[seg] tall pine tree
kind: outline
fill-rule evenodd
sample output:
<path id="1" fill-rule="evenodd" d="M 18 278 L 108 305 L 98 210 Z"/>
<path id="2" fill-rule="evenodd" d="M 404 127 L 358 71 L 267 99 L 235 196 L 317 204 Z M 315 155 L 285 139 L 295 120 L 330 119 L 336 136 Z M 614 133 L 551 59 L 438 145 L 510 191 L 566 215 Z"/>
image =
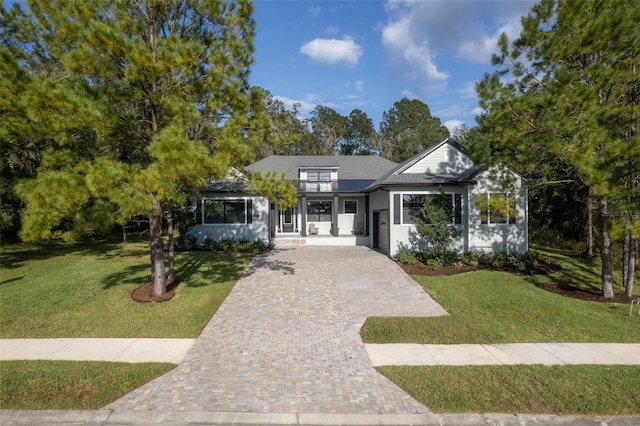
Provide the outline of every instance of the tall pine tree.
<path id="1" fill-rule="evenodd" d="M 565 164 L 568 172 L 575 175 L 588 187 L 600 206 L 600 219 L 603 296 L 613 298 L 611 239 L 627 234 L 632 241 L 640 236 L 640 228 L 637 163 L 640 156 L 640 140 L 637 133 L 637 105 L 640 86 L 637 69 L 640 58 L 640 1 L 576 0 L 542 0 L 523 20 L 523 30 L 519 38 L 510 43 L 504 35 L 499 40 L 500 54 L 494 56 L 493 63 L 501 67 L 499 71 L 485 77 L 478 85 L 481 104 L 487 112 L 479 121 L 483 131 L 493 136 L 495 153 L 499 157 L 518 156 L 524 159 L 547 159 L 548 164 Z"/>
<path id="2" fill-rule="evenodd" d="M 163 237 L 163 214 L 185 201 L 190 188 L 203 184 L 206 178 L 225 176 L 229 166 L 245 164 L 253 155 L 251 147 L 258 145 L 252 138 L 261 136 L 265 115 L 258 96 L 251 96 L 247 81 L 253 57 L 254 22 L 252 18 L 253 5 L 247 1 L 230 1 L 90 0 L 82 2 L 61 0 L 32 0 L 25 11 L 18 6 L 2 11 L 2 59 L 13 64 L 14 74 L 2 76 L 3 83 L 19 74 L 24 82 L 11 96 L 22 109 L 14 109 L 15 127 L 0 135 L 14 137 L 22 127 L 48 146 L 35 177 L 19 185 L 18 191 L 27 205 L 22 217 L 21 237 L 28 241 L 57 237 L 72 238 L 107 227 L 137 215 L 148 215 L 150 223 L 150 255 L 155 294 L 166 292 Z"/>

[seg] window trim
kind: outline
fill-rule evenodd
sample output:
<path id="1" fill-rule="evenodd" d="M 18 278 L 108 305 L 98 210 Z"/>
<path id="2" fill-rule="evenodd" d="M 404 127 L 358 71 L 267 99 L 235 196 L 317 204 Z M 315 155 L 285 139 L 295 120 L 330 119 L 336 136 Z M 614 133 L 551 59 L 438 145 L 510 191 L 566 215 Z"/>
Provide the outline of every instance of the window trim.
<path id="1" fill-rule="evenodd" d="M 331 170 L 313 169 L 315 170 L 307 170 L 306 173 L 307 179 L 306 177 L 306 182 L 316 182 L 320 183 L 325 182 L 331 182 L 332 180 L 332 174 Z M 313 179 L 310 179 L 310 175 L 314 175 L 313 174 L 317 175 L 317 178 Z M 328 178 L 325 178 L 327 177 L 321 179 L 321 174 L 324 175 L 328 174 Z"/>
<path id="2" fill-rule="evenodd" d="M 484 192 L 479 196 L 486 197 L 486 209 L 480 207 L 480 221 L 481 225 L 505 226 L 517 224 L 517 200 L 516 194 L 507 192 Z M 491 222 L 491 215 L 490 202 L 492 194 L 496 195 L 500 195 L 504 196 L 507 200 L 510 199 L 512 200 L 512 206 L 514 211 L 516 215 L 512 216 L 508 215 L 509 211 L 507 211 L 507 216 L 504 221 L 496 222 Z"/>
<path id="3" fill-rule="evenodd" d="M 328 223 L 333 223 L 333 213 L 334 205 L 333 201 L 329 200 L 307 200 L 307 204 L 305 213 L 307 222 Z M 310 204 L 317 204 L 319 203 L 328 204 L 331 209 L 329 215 L 329 220 L 320 220 L 320 214 L 314 214 L 310 215 L 309 208 Z M 323 215 L 327 215 L 325 212 Z"/>
<path id="4" fill-rule="evenodd" d="M 199 210 L 200 224 L 207 226 L 227 226 L 248 225 L 252 223 L 253 219 L 253 200 L 250 198 L 228 198 L 202 197 L 199 204 L 200 208 Z M 206 222 L 206 211 L 205 204 L 208 202 L 223 202 L 223 212 L 226 212 L 224 205 L 228 202 L 236 202 L 234 203 L 242 202 L 244 205 L 244 221 L 240 222 Z"/>
<path id="5" fill-rule="evenodd" d="M 343 201 L 343 214 L 348 215 L 358 215 L 358 200 L 356 199 L 346 199 L 344 200 Z M 347 212 L 347 209 L 346 202 L 355 203 L 355 212 Z"/>
<path id="6" fill-rule="evenodd" d="M 404 195 L 419 196 L 427 196 L 440 195 L 440 192 L 402 192 L 394 194 L 394 224 L 404 226 L 415 226 L 415 223 L 405 223 L 404 218 Z M 446 191 L 442 194 L 451 196 L 451 202 L 453 211 L 453 215 L 451 224 L 455 226 L 462 226 L 463 224 L 464 211 L 463 204 L 463 194 L 455 192 Z M 457 222 L 458 218 L 461 222 Z"/>

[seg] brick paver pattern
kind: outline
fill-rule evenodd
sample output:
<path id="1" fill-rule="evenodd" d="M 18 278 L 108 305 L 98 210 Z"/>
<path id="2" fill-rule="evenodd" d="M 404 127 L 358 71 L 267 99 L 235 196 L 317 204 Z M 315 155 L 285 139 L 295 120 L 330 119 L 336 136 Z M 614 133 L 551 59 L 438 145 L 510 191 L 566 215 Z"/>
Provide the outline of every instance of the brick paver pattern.
<path id="1" fill-rule="evenodd" d="M 373 369 L 358 331 L 368 316 L 445 316 L 445 311 L 388 257 L 363 247 L 304 247 L 276 250 L 254 259 L 223 304 L 205 328 L 184 360 L 177 368 L 119 399 L 107 408 L 118 410 L 177 410 L 273 413 L 396 413 L 429 413 L 427 409 Z"/>

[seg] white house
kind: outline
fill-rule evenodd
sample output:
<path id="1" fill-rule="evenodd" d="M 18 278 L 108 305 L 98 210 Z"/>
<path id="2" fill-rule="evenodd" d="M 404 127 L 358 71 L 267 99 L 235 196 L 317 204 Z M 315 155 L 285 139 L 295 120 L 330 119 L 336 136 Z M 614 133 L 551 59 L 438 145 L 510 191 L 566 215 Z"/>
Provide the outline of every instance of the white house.
<path id="1" fill-rule="evenodd" d="M 288 240 L 299 243 L 328 245 L 349 244 L 365 245 L 394 256 L 400 248 L 419 248 L 414 218 L 419 212 L 427 197 L 443 192 L 450 195 L 455 225 L 462 233 L 452 246 L 459 251 L 491 252 L 499 250 L 522 253 L 528 250 L 528 224 L 527 191 L 519 174 L 506 170 L 487 170 L 475 164 L 460 145 L 447 139 L 400 164 L 375 156 L 270 156 L 251 165 L 246 170 L 261 172 L 274 171 L 298 182 L 298 205 L 283 211 L 262 196 L 250 195 L 242 183 L 217 182 L 204 191 L 196 214 L 198 224 L 191 231 L 203 239 L 207 235 L 213 238 L 230 237 L 276 242 Z M 503 209 L 492 211 L 490 207 L 498 202 L 512 206 L 505 214 Z"/>

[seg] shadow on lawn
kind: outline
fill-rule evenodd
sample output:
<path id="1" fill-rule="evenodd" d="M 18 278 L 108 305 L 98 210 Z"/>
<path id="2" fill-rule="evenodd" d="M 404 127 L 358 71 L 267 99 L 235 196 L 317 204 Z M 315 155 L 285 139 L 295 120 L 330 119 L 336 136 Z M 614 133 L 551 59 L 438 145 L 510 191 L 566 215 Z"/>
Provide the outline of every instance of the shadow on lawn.
<path id="1" fill-rule="evenodd" d="M 203 287 L 231 280 L 237 280 L 243 272 L 246 263 L 247 255 L 241 255 L 230 253 L 206 252 L 184 252 L 176 255 L 175 274 L 180 286 L 191 287 Z M 102 282 L 102 289 L 108 289 L 120 285 L 127 285 L 134 284 L 141 285 L 151 280 L 150 262 L 142 262 L 127 267 L 117 273 L 112 274 L 104 278 Z M 144 275 L 145 269 L 150 274 Z M 165 257 L 165 263 L 169 258 Z"/>
<path id="2" fill-rule="evenodd" d="M 98 256 L 103 256 L 107 257 L 112 252 L 120 247 L 120 243 L 95 240 L 91 242 L 86 241 L 78 243 L 51 242 L 35 244 L 31 243 L 27 244 L 25 243 L 3 244 L 3 248 L 0 252 L 0 267 L 8 269 L 16 269 L 24 266 L 26 262 L 37 260 L 45 260 L 56 257 L 75 254 L 79 255 Z"/>
<path id="3" fill-rule="evenodd" d="M 536 249 L 544 256 L 551 259 L 555 262 L 558 262 L 562 267 L 561 272 L 547 276 L 548 281 L 558 286 L 567 288 L 572 287 L 579 287 L 597 291 L 601 289 L 600 275 L 596 268 L 587 264 L 589 260 L 576 257 L 575 254 L 568 250 L 546 247 L 543 249 Z"/>

